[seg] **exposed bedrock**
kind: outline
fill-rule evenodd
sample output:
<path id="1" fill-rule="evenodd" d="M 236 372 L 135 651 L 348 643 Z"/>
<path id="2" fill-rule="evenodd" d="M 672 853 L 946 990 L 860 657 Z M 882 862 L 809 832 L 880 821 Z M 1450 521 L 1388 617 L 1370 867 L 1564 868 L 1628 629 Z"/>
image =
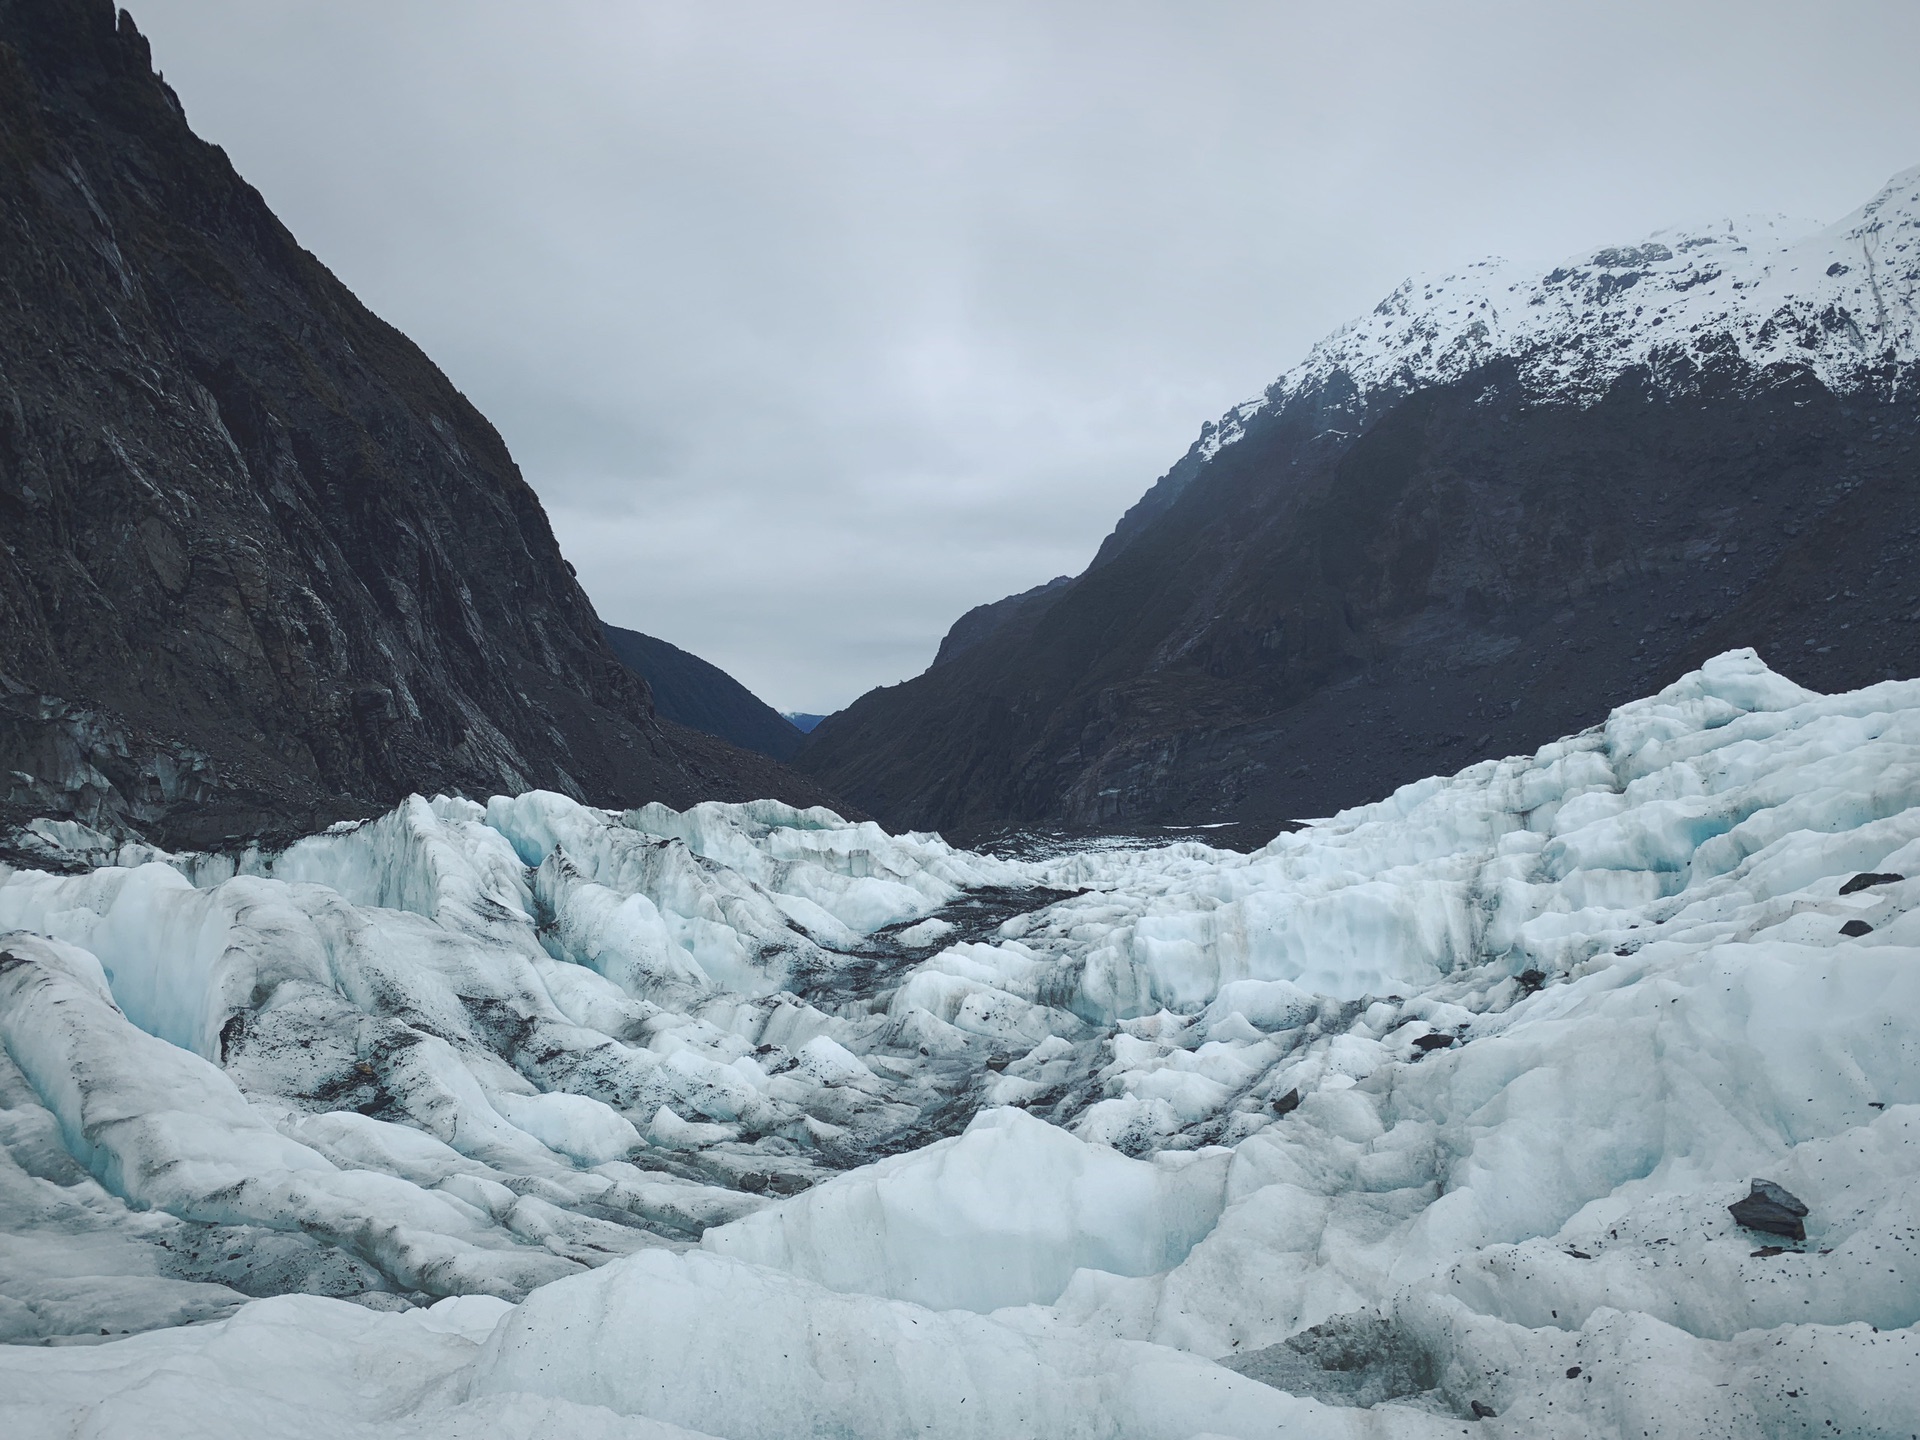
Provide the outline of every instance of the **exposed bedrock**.
<path id="1" fill-rule="evenodd" d="M 1843 689 L 1920 669 L 1920 466 L 1914 401 L 1840 397 L 1804 374 L 1665 397 L 1630 375 L 1592 407 L 1530 401 L 1509 369 L 1501 367 L 1365 412 L 1352 439 L 1333 437 L 1307 400 L 1253 422 L 1141 537 L 1067 586 L 1034 597 L 1002 628 L 903 685 L 872 692 L 821 725 L 796 763 L 892 823 L 975 837 L 1012 822 L 1094 826 L 1239 820 L 1257 844 L 1287 820 L 1330 813 L 1433 771 L 1532 746 L 1595 722 L 1656 679 L 1731 646 L 1753 646 L 1781 670 L 1814 687 Z"/>
<path id="2" fill-rule="evenodd" d="M 411 790 L 518 791 L 535 785 L 609 804 L 780 796 L 809 804 L 824 792 L 768 761 L 657 719 L 644 684 L 613 656 L 533 494 L 492 427 L 418 348 L 370 312 L 288 233 L 218 148 L 196 138 L 133 24 L 104 0 L 0 0 L 0 624 L 0 828 L 45 815 L 202 847 L 236 836 L 301 834 L 335 818 L 381 810 Z"/>

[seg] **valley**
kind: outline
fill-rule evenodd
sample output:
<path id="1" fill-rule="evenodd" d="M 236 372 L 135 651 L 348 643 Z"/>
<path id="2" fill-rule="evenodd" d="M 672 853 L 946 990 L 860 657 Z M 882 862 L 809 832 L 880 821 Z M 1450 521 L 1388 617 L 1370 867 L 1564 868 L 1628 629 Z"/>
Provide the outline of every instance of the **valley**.
<path id="1" fill-rule="evenodd" d="M 454 337 L 512 329 L 529 472 L 455 381 L 303 246 L 188 115 L 133 16 L 101 0 L 0 0 L 0 1432 L 10 1440 L 551 1440 L 1190 1440 L 1913 1436 L 1920 1422 L 1920 169 L 1905 170 L 1832 225 L 1747 216 L 1598 241 L 1550 268 L 1487 260 L 1408 280 L 1213 422 L 1066 576 L 1004 436 L 1039 414 L 1082 450 L 1049 483 L 1095 468 L 1125 398 L 1068 415 L 1019 345 L 971 412 L 963 344 L 1018 311 L 1028 338 L 1069 328 L 1047 305 L 1132 252 L 1116 224 L 997 309 L 973 283 L 1048 256 L 1102 149 L 1063 148 L 1070 185 L 983 185 L 1019 212 L 1017 263 L 942 208 L 932 291 L 892 274 L 879 205 L 958 160 L 1013 94 L 1005 46 L 981 70 L 841 86 L 825 40 L 747 64 L 784 18 L 596 9 L 588 60 L 641 46 L 616 88 L 519 86 L 566 16 L 513 15 L 514 79 L 484 69 L 498 14 L 396 11 L 246 75 L 280 102 L 394 65 L 422 12 L 442 24 L 411 121 L 449 148 L 367 223 L 400 258 L 464 195 L 460 124 L 572 116 L 564 157 L 518 134 L 476 165 L 500 232 L 544 234 L 541 287 L 596 362 L 546 352 L 511 283 L 458 299 Z M 962 610 L 920 674 L 823 710 L 917 635 L 940 547 L 1021 544 L 1036 584 Z M 780 145 L 843 103 L 868 161 L 924 90 L 968 132 L 845 187 Z M 1054 92 L 1141 17 L 1101 15 L 1047 71 L 1047 113 L 1133 114 Z M 1152 114 L 1202 165 L 1219 52 Z M 843 542 L 890 525 L 915 582 L 878 593 Z M 277 27 L 340 24 L 332 6 L 216 16 L 237 55 Z M 735 207 L 723 235 L 652 199 L 691 173 Z M 686 232 L 721 258 L 718 293 L 644 244 Z M 548 509 L 615 557 L 590 598 Z M 887 382 L 851 396 L 843 347 L 872 328 Z M 804 314 L 797 380 L 764 360 Z M 531 154 L 561 218 L 511 187 Z M 820 595 L 840 595 L 848 638 L 821 643 Z M 982 533 L 963 489 L 1015 497 Z M 664 98 L 665 122 L 622 131 L 623 106 Z M 831 245 L 809 227 L 839 203 L 857 223 Z M 614 226 L 627 186 L 648 197 L 647 226 Z M 432 97 L 483 82 L 485 118 Z M 1149 305 L 1115 271 L 1101 304 Z M 777 251 L 778 304 L 748 283 Z M 887 483 L 839 473 L 879 449 Z M 792 499 L 839 495 L 823 526 Z"/>

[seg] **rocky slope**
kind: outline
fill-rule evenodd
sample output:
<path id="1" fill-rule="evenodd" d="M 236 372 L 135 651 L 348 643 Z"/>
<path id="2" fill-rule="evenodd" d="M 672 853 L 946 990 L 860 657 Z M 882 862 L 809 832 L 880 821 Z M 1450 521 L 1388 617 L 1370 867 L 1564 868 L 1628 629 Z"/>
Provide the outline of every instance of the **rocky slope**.
<path id="1" fill-rule="evenodd" d="M 822 792 L 759 758 L 657 721 L 642 682 L 614 658 L 540 508 L 493 428 L 414 345 L 371 313 L 287 232 L 218 148 L 197 140 L 131 20 L 103 0 L 0 0 L 0 743 L 0 829 L 46 814 L 201 845 L 374 811 L 411 789 L 486 792 L 537 785 L 610 803 L 779 795 L 807 804 Z"/>
<path id="2" fill-rule="evenodd" d="M 610 647 L 622 662 L 647 682 L 659 716 L 777 760 L 787 760 L 801 747 L 805 735 L 791 720 L 766 704 L 724 670 L 664 640 L 612 625 L 602 626 Z"/>
<path id="3" fill-rule="evenodd" d="M 1839 689 L 1913 671 L 1920 656 L 1920 460 L 1914 445 L 1920 422 L 1920 170 L 1904 173 L 1856 214 L 1822 232 L 1753 219 L 1675 230 L 1529 276 L 1495 262 L 1408 284 L 1215 424 L 1119 524 L 1083 576 L 982 609 L 923 677 L 867 695 L 821 727 L 797 763 L 892 823 L 971 836 L 1014 821 L 1096 826 L 1231 819 L 1257 841 L 1289 818 L 1328 813 L 1445 765 L 1517 750 L 1591 723 L 1656 678 L 1732 645 L 1752 645 L 1806 684 Z"/>

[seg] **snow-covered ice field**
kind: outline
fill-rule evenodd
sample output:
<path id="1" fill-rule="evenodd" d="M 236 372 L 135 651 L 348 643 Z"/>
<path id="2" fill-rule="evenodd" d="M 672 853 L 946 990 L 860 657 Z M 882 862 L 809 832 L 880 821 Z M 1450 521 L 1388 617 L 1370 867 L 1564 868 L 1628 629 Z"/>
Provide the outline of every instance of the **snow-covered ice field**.
<path id="1" fill-rule="evenodd" d="M 425 801 L 265 856 L 172 856 L 42 824 L 47 869 L 0 872 L 0 1339 L 0 1434 L 35 1436 L 930 1437 L 1916 1436 L 1920 1413 L 1920 681 L 1818 697 L 1736 651 L 1537 755 L 1481 763 L 1235 855 L 1192 843 L 1007 861 L 771 803 L 603 813 L 553 795 Z M 1805 1241 L 1743 1229 L 1727 1210 L 1763 1177 L 1806 1204 Z"/>

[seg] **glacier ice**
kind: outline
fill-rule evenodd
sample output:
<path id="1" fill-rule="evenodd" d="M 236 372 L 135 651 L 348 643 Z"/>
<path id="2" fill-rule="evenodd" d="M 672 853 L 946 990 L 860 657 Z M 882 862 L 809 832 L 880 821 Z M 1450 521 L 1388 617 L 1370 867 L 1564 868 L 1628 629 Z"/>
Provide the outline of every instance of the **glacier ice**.
<path id="1" fill-rule="evenodd" d="M 961 1135 L 839 1175 L 787 1203 L 704 1233 L 703 1249 L 805 1277 L 831 1289 L 908 1299 L 932 1309 L 988 1312 L 1009 1305 L 1053 1302 L 1081 1268 L 1125 1275 L 1152 1275 L 1168 1269 L 1217 1223 L 1224 1200 L 1229 1151 L 1167 1152 L 1149 1163 L 1085 1142 L 1016 1108 L 1002 1107 L 980 1112 Z"/>
<path id="2" fill-rule="evenodd" d="M 552 795 L 426 800 L 268 852 L 186 857 L 43 826 L 35 846 L 86 871 L 0 870 L 0 1341 L 0 1426 L 8 1434 L 894 1436 L 1456 1435 L 1912 1435 L 1920 1421 L 1920 744 L 1920 681 L 1820 697 L 1736 651 L 1534 755 L 1486 761 L 1279 837 L 1255 854 L 1122 843 L 1015 862 L 767 802 L 607 813 Z M 1743 1230 L 1727 1211 L 1764 1177 L 1807 1204 L 1805 1243 Z M 984 928 L 965 905 L 987 892 L 1007 900 Z"/>

